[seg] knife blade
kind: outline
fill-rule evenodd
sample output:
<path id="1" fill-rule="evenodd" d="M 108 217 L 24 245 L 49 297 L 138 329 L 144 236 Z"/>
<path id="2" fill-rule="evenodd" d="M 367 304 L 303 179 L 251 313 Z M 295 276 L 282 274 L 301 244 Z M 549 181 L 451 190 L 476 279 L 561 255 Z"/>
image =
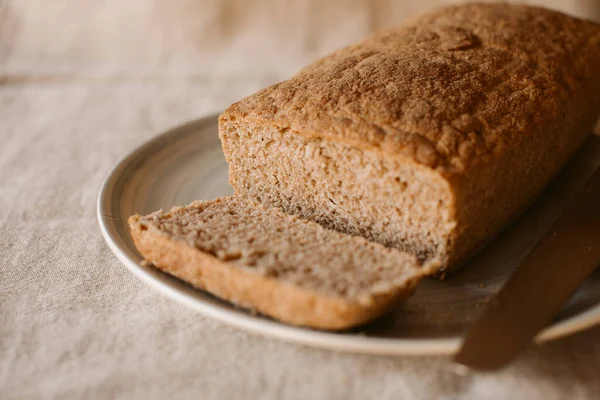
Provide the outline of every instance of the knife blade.
<path id="1" fill-rule="evenodd" d="M 544 237 L 540 240 L 498 293 L 488 304 L 481 315 L 467 333 L 460 349 L 454 360 L 459 363 L 474 369 L 491 371 L 502 367 L 507 364 L 526 348 L 533 338 L 561 309 L 584 281 L 600 264 L 600 169 L 598 169 L 579 192 L 568 202 L 564 212 L 552 226 Z"/>

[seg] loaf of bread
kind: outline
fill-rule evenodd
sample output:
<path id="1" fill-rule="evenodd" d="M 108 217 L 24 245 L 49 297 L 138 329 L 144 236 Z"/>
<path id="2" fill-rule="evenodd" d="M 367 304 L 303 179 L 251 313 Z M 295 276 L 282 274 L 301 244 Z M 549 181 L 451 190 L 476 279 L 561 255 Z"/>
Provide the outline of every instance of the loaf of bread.
<path id="1" fill-rule="evenodd" d="M 439 9 L 392 30 L 382 32 L 317 61 L 287 81 L 273 85 L 232 105 L 220 116 L 219 131 L 235 193 L 344 232 L 408 251 L 423 258 L 436 254 L 443 258 L 443 269 L 450 269 L 462 264 L 529 205 L 591 132 L 600 110 L 600 25 L 541 8 L 503 4 L 466 4 Z"/>
<path id="2" fill-rule="evenodd" d="M 419 280 L 432 268 L 437 268 L 435 264 L 421 265 L 415 256 L 365 240 L 326 229 L 318 224 L 285 214 L 274 208 L 265 210 L 261 205 L 239 198 L 229 197 L 207 202 L 195 202 L 186 207 L 175 208 L 165 213 L 159 211 L 144 217 L 137 215 L 130 217 L 129 224 L 136 247 L 145 259 L 160 269 L 216 296 L 288 323 L 322 329 L 337 330 L 364 323 L 377 317 L 409 295 Z"/>

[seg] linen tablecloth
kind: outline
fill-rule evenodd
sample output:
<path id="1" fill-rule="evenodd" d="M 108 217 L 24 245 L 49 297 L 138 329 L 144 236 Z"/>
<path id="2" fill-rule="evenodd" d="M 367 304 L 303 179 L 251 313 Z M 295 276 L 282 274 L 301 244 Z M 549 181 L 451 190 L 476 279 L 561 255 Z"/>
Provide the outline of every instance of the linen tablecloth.
<path id="1" fill-rule="evenodd" d="M 532 347 L 512 365 L 496 374 L 459 373 L 447 357 L 376 357 L 337 353 L 294 345 L 240 331 L 204 317 L 155 292 L 129 273 L 115 258 L 102 239 L 95 217 L 95 202 L 102 181 L 117 161 L 139 144 L 175 124 L 220 111 L 231 102 L 289 74 L 317 56 L 358 38 L 375 28 L 396 22 L 437 2 L 321 2 L 229 1 L 86 1 L 64 0 L 54 1 L 0 1 L 0 399 L 147 399 L 182 398 L 222 399 L 237 398 L 286 399 L 424 399 L 447 398 L 484 399 L 594 399 L 600 392 L 600 329 L 594 329 L 547 344 Z M 557 7 L 574 3 L 554 1 Z"/>

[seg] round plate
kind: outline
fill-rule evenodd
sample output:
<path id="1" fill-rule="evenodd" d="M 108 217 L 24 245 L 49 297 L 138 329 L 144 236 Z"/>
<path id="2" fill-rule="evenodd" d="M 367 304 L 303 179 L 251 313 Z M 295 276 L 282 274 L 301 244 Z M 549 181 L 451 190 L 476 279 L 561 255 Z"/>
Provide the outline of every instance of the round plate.
<path id="1" fill-rule="evenodd" d="M 129 270 L 151 286 L 180 302 L 204 314 L 235 326 L 259 333 L 308 345 L 348 351 L 391 355 L 410 354 L 416 355 L 451 354 L 458 350 L 462 335 L 492 296 L 496 293 L 519 262 L 560 213 L 565 198 L 579 187 L 600 162 L 600 138 L 591 138 L 564 171 L 526 214 L 501 235 L 469 265 L 440 282 L 429 278 L 421 283 L 413 297 L 392 312 L 373 323 L 355 330 L 338 333 L 316 331 L 285 325 L 235 307 L 204 292 L 195 289 L 155 269 L 143 265 L 128 233 L 127 219 L 132 213 L 146 214 L 159 209 L 168 209 L 174 205 L 185 205 L 196 199 L 211 199 L 234 192 L 227 182 L 227 169 L 217 133 L 217 117 L 211 116 L 173 129 L 160 135 L 134 151 L 118 164 L 105 181 L 98 200 L 98 217 L 101 229 L 110 248 Z M 548 327 L 536 337 L 537 341 L 550 340 L 576 332 L 600 322 L 600 275 L 597 271 L 580 289 L 571 301 Z"/>

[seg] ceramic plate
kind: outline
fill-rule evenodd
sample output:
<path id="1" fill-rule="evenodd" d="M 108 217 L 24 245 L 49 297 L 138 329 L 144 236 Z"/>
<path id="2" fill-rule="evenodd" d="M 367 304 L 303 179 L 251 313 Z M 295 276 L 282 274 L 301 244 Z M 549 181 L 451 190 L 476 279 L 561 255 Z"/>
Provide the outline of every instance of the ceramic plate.
<path id="1" fill-rule="evenodd" d="M 600 137 L 591 137 L 570 163 L 538 200 L 519 220 L 506 230 L 474 261 L 442 282 L 431 279 L 423 281 L 411 299 L 378 321 L 355 330 L 338 333 L 322 332 L 284 325 L 270 319 L 244 311 L 154 269 L 140 264 L 141 259 L 130 238 L 126 224 L 127 218 L 134 213 L 146 214 L 159 209 L 168 209 L 174 205 L 185 205 L 196 199 L 212 199 L 218 196 L 233 194 L 228 182 L 227 169 L 217 133 L 217 117 L 211 116 L 173 129 L 158 136 L 134 151 L 118 164 L 104 183 L 98 201 L 98 218 L 104 237 L 112 250 L 128 269 L 152 287 L 201 313 L 238 327 L 262 334 L 307 345 L 346 351 L 392 355 L 411 354 L 415 355 L 452 354 L 458 349 L 462 335 L 490 299 L 499 289 L 526 254 L 560 213 L 566 198 L 580 187 L 600 163 Z M 581 288 L 551 324 L 537 336 L 536 341 L 546 341 L 574 333 L 600 323 L 600 273 L 596 272 Z"/>

